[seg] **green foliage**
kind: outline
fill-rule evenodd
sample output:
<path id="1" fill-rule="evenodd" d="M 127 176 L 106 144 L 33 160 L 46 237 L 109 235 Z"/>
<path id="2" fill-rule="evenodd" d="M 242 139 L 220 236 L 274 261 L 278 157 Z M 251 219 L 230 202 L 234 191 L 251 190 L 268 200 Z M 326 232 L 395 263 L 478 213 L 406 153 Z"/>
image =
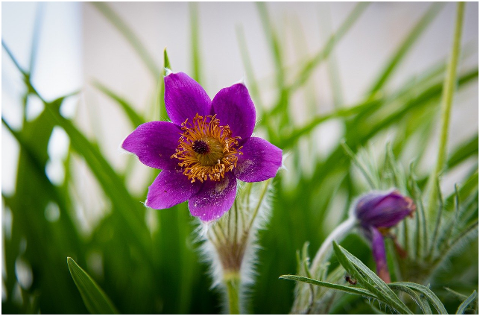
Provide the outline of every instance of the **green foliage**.
<path id="1" fill-rule="evenodd" d="M 477 295 L 476 291 L 472 291 L 474 292 L 468 297 L 464 300 L 457 310 L 456 314 L 465 314 L 466 311 L 469 305 L 473 303 L 476 299 L 477 301 Z"/>
<path id="2" fill-rule="evenodd" d="M 287 65 L 285 44 L 266 3 L 258 3 L 257 8 L 275 69 L 273 90 L 265 92 L 264 81 L 256 77 L 242 25 L 237 28 L 238 41 L 250 91 L 258 112 L 257 130 L 286 153 L 287 171 L 280 171 L 273 184 L 275 190 L 271 220 L 266 230 L 260 232 L 256 282 L 252 290 L 250 313 L 288 313 L 296 303 L 296 312 L 369 313 L 388 310 L 406 313 L 460 313 L 476 311 L 478 276 L 478 166 L 471 161 L 478 159 L 478 132 L 469 136 L 447 153 L 441 176 L 447 177 L 463 166 L 469 168 L 452 193 L 436 197 L 433 207 L 428 200 L 428 179 L 432 171 L 419 163 L 429 158 L 427 147 L 435 138 L 447 61 L 441 61 L 395 86 L 388 85 L 436 17 L 443 6 L 435 3 L 407 34 L 368 87 L 367 93 L 352 104 L 342 104 L 340 95 L 332 112 L 311 113 L 305 123 L 295 123 L 291 115 L 298 105 L 294 100 L 297 95 L 304 96 L 309 109 L 316 109 L 320 101 L 312 90 L 314 73 L 335 57 L 335 49 L 368 11 L 368 3 L 359 3 L 331 34 L 323 47 L 309 57 L 298 56 L 296 65 Z M 3 116 L 2 124 L 20 147 L 14 194 L 2 194 L 5 215 L 12 218 L 10 227 L 4 230 L 4 294 L 2 309 L 4 313 L 72 313 L 101 312 L 94 303 L 99 296 L 109 309 L 124 313 L 219 313 L 222 298 L 210 289 L 211 282 L 206 264 L 199 260 L 197 243 L 192 233 L 196 228 L 185 204 L 159 211 L 147 210 L 140 201 L 145 200 L 148 182 L 141 194 L 133 194 L 127 189 L 137 161 L 131 158 L 124 170 L 113 169 L 99 135 L 87 136 L 74 120 L 61 115 L 61 106 L 73 93 L 52 101 L 43 99 L 32 82 L 39 31 L 36 27 L 29 67 L 23 70 L 4 42 L 3 48 L 22 76 L 25 86 L 23 110 L 31 99 L 41 99 L 44 111 L 32 121 L 24 116 L 21 128 L 15 130 Z M 397 255 L 392 243 L 386 243 L 393 283 L 387 285 L 370 270 L 373 266 L 370 247 L 357 235 L 351 234 L 335 249 L 336 259 L 324 264 L 317 275 L 310 272 L 309 257 L 342 219 L 357 196 L 371 189 L 385 190 L 394 187 L 414 198 L 417 209 L 413 219 L 408 219 L 392 232 L 408 255 L 405 259 Z M 105 83 L 94 83 L 95 87 L 119 107 L 132 129 L 146 121 L 168 119 L 164 103 L 164 72 L 135 33 L 107 3 L 93 3 L 94 7 L 117 29 L 151 74 L 156 87 L 154 108 L 139 111 L 141 104 L 127 100 Z M 78 196 L 73 167 L 80 161 L 93 176 L 104 198 L 103 216 L 87 235 L 82 230 L 78 218 Z M 62 128 L 70 139 L 62 184 L 53 183 L 45 171 L 49 160 L 48 145 L 54 128 Z M 198 5 L 190 5 L 190 17 L 192 77 L 203 79 L 208 70 L 202 60 Z M 317 154 L 316 145 L 331 135 L 319 134 L 318 128 L 331 121 L 338 122 L 342 129 L 341 141 L 328 152 Z M 456 93 L 478 84 L 478 66 L 463 65 L 460 58 Z M 30 285 L 22 284 L 17 276 L 18 262 L 25 262 L 33 277 Z M 304 301 L 294 302 L 294 283 L 277 280 L 280 276 L 298 282 L 296 294 L 305 292 Z M 164 49 L 163 68 L 178 63 Z M 356 285 L 344 284 L 345 270 L 358 281 Z M 53 207 L 60 215 L 52 220 L 44 215 Z M 148 177 L 153 181 L 159 170 L 149 169 Z M 470 293 L 459 298 L 444 288 L 451 288 L 458 293 Z M 273 102 L 267 103 L 266 94 L 273 91 Z M 426 213 L 429 207 L 435 210 L 432 220 Z M 68 267 L 74 275 L 84 277 L 73 282 Z M 296 52 L 308 51 L 300 42 Z M 77 258 L 78 265 L 72 260 L 65 264 L 65 257 Z M 389 145 L 384 144 L 387 133 L 392 136 Z M 442 182 L 435 176 L 435 189 Z"/>
<path id="3" fill-rule="evenodd" d="M 104 292 L 88 274 L 70 257 L 67 260 L 69 270 L 72 277 L 79 291 L 86 306 L 90 313 L 95 314 L 113 314 L 118 313 L 108 297 L 106 296 Z"/>
<path id="4" fill-rule="evenodd" d="M 325 282 L 306 277 L 294 275 L 283 275 L 279 278 L 311 284 L 361 296 L 367 299 L 376 301 L 389 307 L 392 312 L 404 314 L 414 314 L 396 294 L 391 290 L 394 290 L 406 293 L 419 308 L 423 314 L 432 314 L 431 306 L 436 310 L 438 314 L 449 314 L 440 300 L 427 286 L 410 282 L 396 282 L 387 284 L 357 258 L 351 254 L 337 243 L 333 242 L 333 246 L 337 258 L 351 279 L 355 280 L 355 284 L 345 285 Z M 463 313 L 468 306 L 477 298 L 475 290 L 458 308 L 457 313 Z"/>

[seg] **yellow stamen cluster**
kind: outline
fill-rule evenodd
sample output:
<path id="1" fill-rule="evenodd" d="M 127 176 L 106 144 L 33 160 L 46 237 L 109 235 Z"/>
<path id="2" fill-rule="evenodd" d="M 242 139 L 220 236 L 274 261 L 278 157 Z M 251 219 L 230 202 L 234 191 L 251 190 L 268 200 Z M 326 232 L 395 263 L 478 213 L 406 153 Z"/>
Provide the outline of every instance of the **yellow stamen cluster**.
<path id="1" fill-rule="evenodd" d="M 175 153 L 170 157 L 180 159 L 179 166 L 184 169 L 183 174 L 190 179 L 192 183 L 198 180 L 202 182 L 208 180 L 219 181 L 224 178 L 226 172 L 231 171 L 235 168 L 238 159 L 237 155 L 242 154 L 237 147 L 240 137 L 232 137 L 229 125 L 219 126 L 220 122 L 216 115 L 202 116 L 196 114 L 192 121 L 185 120 L 182 124 L 183 133 L 179 139 L 179 144 Z"/>

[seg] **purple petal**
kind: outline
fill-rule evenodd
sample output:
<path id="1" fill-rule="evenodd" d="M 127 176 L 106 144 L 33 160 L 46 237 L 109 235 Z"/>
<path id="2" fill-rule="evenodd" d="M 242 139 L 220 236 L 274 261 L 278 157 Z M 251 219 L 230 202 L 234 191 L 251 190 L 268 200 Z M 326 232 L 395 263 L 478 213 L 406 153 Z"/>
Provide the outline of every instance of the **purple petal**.
<path id="1" fill-rule="evenodd" d="M 139 160 L 144 164 L 150 167 L 160 169 L 174 169 L 178 164 L 178 160 L 170 157 L 175 153 L 182 130 L 173 123 L 168 122 L 152 121 L 139 126 L 122 142 L 122 148 L 138 156 Z"/>
<path id="2" fill-rule="evenodd" d="M 248 139 L 240 150 L 243 154 L 238 156 L 237 167 L 234 169 L 235 175 L 239 180 L 246 182 L 258 182 L 266 180 L 275 176 L 282 163 L 282 150 L 262 138 L 252 137 Z"/>
<path id="3" fill-rule="evenodd" d="M 156 209 L 165 209 L 188 200 L 193 195 L 197 193 L 202 186 L 197 182 L 193 183 L 180 171 L 163 170 L 156 178 L 149 188 L 147 196 L 146 206 Z"/>
<path id="4" fill-rule="evenodd" d="M 415 206 L 411 199 L 402 195 L 396 191 L 394 191 L 387 193 L 375 193 L 367 194 L 358 201 L 355 209 L 357 218 L 364 224 L 368 226 L 381 227 L 390 227 L 394 226 L 415 210 Z"/>
<path id="5" fill-rule="evenodd" d="M 376 268 L 377 274 L 384 282 L 389 283 L 391 282 L 387 263 L 385 246 L 383 237 L 381 233 L 377 229 L 372 227 L 371 229 L 372 239 L 372 251 L 374 259 L 376 263 Z"/>
<path id="6" fill-rule="evenodd" d="M 220 125 L 229 125 L 231 131 L 233 136 L 240 136 L 243 141 L 239 141 L 241 143 L 251 136 L 255 126 L 256 116 L 255 108 L 245 85 L 239 83 L 221 90 L 217 93 L 212 102 L 212 108 L 217 117 L 220 121 Z"/>
<path id="7" fill-rule="evenodd" d="M 189 208 L 192 215 L 198 217 L 204 222 L 208 222 L 219 219 L 222 215 L 230 209 L 234 202 L 236 194 L 236 179 L 232 173 L 230 172 L 225 174 L 225 178 L 220 181 L 206 181 L 203 186 L 197 194 L 190 198 L 189 203 Z"/>
<path id="8" fill-rule="evenodd" d="M 203 116 L 211 114 L 211 100 L 203 88 L 194 80 L 184 73 L 181 72 L 177 73 L 172 73 L 164 78 L 165 84 L 165 104 L 167 113 L 172 122 L 180 126 L 187 118 L 191 121 L 195 116 L 197 114 Z"/>

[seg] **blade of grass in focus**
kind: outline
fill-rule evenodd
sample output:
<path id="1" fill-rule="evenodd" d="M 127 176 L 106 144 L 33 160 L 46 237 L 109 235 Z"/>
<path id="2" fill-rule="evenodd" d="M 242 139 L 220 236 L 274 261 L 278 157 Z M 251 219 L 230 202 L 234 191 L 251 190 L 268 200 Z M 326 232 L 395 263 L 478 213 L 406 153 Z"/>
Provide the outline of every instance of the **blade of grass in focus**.
<path id="1" fill-rule="evenodd" d="M 67 262 L 70 273 L 79 291 L 86 306 L 90 313 L 95 314 L 114 314 L 118 313 L 113 305 L 111 301 L 101 288 L 97 284 L 72 258 L 68 257 Z"/>
<path id="2" fill-rule="evenodd" d="M 342 265 L 360 284 L 373 293 L 376 294 L 377 298 L 382 299 L 397 311 L 403 314 L 413 314 L 408 308 L 389 287 L 389 286 L 367 267 L 358 259 L 334 241 L 333 244 L 334 251 L 339 261 Z"/>
<path id="3" fill-rule="evenodd" d="M 473 303 L 477 298 L 477 294 L 476 291 L 472 291 L 474 292 L 468 297 L 464 300 L 458 308 L 456 314 L 465 314 L 466 311 L 469 305 Z"/>
<path id="4" fill-rule="evenodd" d="M 315 285 L 327 287 L 337 290 L 343 291 L 348 293 L 360 295 L 371 298 L 375 298 L 375 295 L 369 291 L 362 288 L 358 288 L 325 282 L 320 281 L 305 277 L 294 275 L 283 275 L 279 278 L 283 279 L 304 282 L 309 283 Z"/>

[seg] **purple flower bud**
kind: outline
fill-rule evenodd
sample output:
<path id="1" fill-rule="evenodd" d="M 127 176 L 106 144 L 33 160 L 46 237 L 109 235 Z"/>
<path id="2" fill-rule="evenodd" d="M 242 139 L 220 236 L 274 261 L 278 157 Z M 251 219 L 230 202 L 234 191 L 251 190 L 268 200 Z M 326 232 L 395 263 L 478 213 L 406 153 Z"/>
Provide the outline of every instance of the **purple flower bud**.
<path id="1" fill-rule="evenodd" d="M 373 255 L 376 265 L 377 275 L 387 283 L 391 282 L 387 264 L 384 237 L 396 238 L 388 232 L 388 229 L 396 225 L 407 216 L 410 216 L 415 211 L 416 207 L 411 198 L 401 195 L 398 191 L 394 190 L 386 193 L 382 192 L 373 192 L 365 195 L 358 200 L 355 206 L 354 213 L 360 224 L 365 237 L 371 242 Z M 401 256 L 403 251 L 396 242 L 396 247 L 400 250 Z"/>
<path id="2" fill-rule="evenodd" d="M 365 195 L 359 199 L 355 207 L 355 215 L 363 227 L 388 228 L 392 227 L 396 225 L 407 216 L 411 215 L 415 211 L 416 207 L 411 198 L 401 195 L 398 191 L 394 190 L 388 193 L 374 192 Z"/>

